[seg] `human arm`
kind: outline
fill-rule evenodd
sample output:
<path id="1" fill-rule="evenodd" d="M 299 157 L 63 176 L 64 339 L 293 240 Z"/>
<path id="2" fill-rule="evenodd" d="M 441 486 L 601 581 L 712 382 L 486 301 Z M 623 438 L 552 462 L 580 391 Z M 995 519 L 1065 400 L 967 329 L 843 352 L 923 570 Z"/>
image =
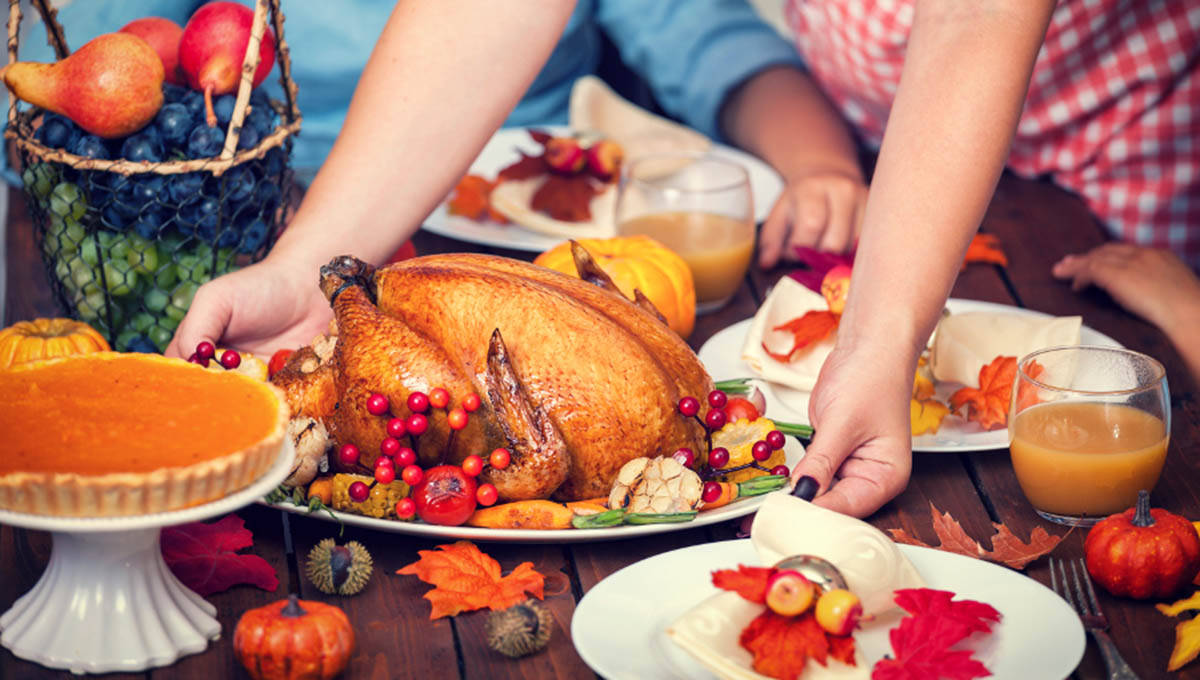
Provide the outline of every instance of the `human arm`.
<path id="1" fill-rule="evenodd" d="M 1105 244 L 1083 254 L 1066 256 L 1052 267 L 1054 277 L 1070 281 L 1073 290 L 1078 291 L 1094 285 L 1106 291 L 1119 305 L 1161 329 L 1178 351 L 1196 380 L 1200 381 L 1200 300 L 1200 277 L 1172 251 L 1113 242 Z"/>
<path id="2" fill-rule="evenodd" d="M 834 351 L 823 367 L 810 404 L 810 418 L 817 434 L 793 476 L 813 476 L 823 490 L 816 503 L 855 516 L 869 515 L 905 488 L 911 467 L 911 439 L 908 410 L 914 367 L 949 293 L 966 248 L 985 211 L 1005 161 L 1035 61 L 1054 3 L 1050 0 L 1016 4 L 994 0 L 964 4 L 953 0 L 918 1 L 899 89 L 892 108 L 866 206 L 850 291 Z"/>
<path id="3" fill-rule="evenodd" d="M 421 220 L 442 200 L 529 85 L 553 47 L 574 7 L 574 0 L 540 3 L 538 12 L 528 12 L 522 0 L 481 3 L 470 0 L 409 0 L 397 3 L 361 76 L 339 137 L 290 224 L 263 262 L 201 286 L 167 353 L 186 356 L 201 339 L 217 340 L 258 353 L 304 344 L 323 329 L 332 314 L 317 286 L 318 268 L 335 256 L 348 253 L 378 265 L 418 229 Z"/>
<path id="4" fill-rule="evenodd" d="M 807 74 L 793 66 L 776 66 L 756 74 L 730 95 L 722 110 L 722 127 L 732 142 L 769 162 L 784 178 L 786 187 L 764 223 L 759 236 L 759 265 L 768 268 L 790 257 L 794 246 L 810 246 L 843 253 L 854 247 L 867 197 L 867 189 L 851 132 L 837 111 Z"/>

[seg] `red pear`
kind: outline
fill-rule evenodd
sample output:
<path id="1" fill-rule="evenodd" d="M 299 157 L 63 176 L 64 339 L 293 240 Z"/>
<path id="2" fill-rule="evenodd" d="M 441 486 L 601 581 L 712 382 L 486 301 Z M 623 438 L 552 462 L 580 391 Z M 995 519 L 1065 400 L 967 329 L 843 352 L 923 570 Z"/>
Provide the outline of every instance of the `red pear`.
<path id="1" fill-rule="evenodd" d="M 16 97 L 39 107 L 68 117 L 89 133 L 105 138 L 120 138 L 141 129 L 156 115 L 163 102 L 162 86 L 164 78 L 163 63 L 155 51 L 143 38 L 123 33 L 110 33 L 98 36 L 67 57 L 55 63 L 15 62 L 4 70 L 4 82 Z"/>
<path id="2" fill-rule="evenodd" d="M 205 93 L 207 121 L 210 126 L 216 125 L 216 117 L 212 108 L 212 97 L 235 92 L 240 80 L 241 70 L 250 36 L 254 11 L 236 2 L 218 1 L 204 5 L 193 14 L 184 28 L 179 48 L 179 64 L 192 88 Z M 253 86 L 257 87 L 266 77 L 273 67 L 275 59 L 275 36 L 268 26 L 260 43 L 259 62 L 253 78 Z"/>
<path id="3" fill-rule="evenodd" d="M 158 54 L 164 66 L 164 75 L 167 82 L 175 85 L 186 86 L 186 80 L 178 69 L 178 57 L 179 45 L 183 29 L 173 21 L 160 17 L 145 17 L 132 21 L 121 28 L 119 32 L 135 35 L 145 40 Z"/>

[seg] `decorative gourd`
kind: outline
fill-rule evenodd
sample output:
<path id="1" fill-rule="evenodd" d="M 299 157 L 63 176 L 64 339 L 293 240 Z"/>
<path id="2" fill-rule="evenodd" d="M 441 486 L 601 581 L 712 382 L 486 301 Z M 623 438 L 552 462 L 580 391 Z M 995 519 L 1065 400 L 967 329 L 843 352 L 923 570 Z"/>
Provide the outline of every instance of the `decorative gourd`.
<path id="1" fill-rule="evenodd" d="M 346 667 L 355 645 L 355 635 L 347 616 L 336 606 L 314 601 L 302 601 L 293 593 L 288 599 L 246 611 L 237 624 L 233 640 L 235 655 L 254 680 L 329 680 L 340 674 Z"/>
<path id="2" fill-rule="evenodd" d="M 20 321 L 0 331 L 0 369 L 42 359 L 104 351 L 108 351 L 110 347 L 104 338 L 93 328 L 84 322 L 62 318 L 38 318 L 31 321 Z"/>
<path id="3" fill-rule="evenodd" d="M 576 239 L 586 249 L 627 298 L 634 299 L 634 289 L 640 290 L 667 320 L 670 327 L 684 339 L 692 332 L 695 320 L 695 289 L 691 271 L 682 257 L 650 237 L 638 235 L 600 239 Z M 573 276 L 578 276 L 568 240 L 537 256 L 533 263 Z"/>
<path id="4" fill-rule="evenodd" d="M 1200 569 L 1200 539 L 1194 526 L 1186 519 L 1162 509 L 1150 509 L 1148 492 L 1143 490 L 1139 494 L 1135 508 L 1104 518 L 1089 531 L 1085 543 L 1085 559 L 1087 568 L 1093 579 L 1111 594 L 1138 599 L 1167 598 L 1194 579 Z"/>

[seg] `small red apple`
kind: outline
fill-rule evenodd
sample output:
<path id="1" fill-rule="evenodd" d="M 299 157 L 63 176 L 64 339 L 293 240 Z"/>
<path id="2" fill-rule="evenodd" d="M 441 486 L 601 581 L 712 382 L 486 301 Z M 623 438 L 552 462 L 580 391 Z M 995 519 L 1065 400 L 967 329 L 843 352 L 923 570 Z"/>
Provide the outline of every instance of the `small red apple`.
<path id="1" fill-rule="evenodd" d="M 163 64 L 165 81 L 174 85 L 185 86 L 186 80 L 178 68 L 180 40 L 184 29 L 169 19 L 158 17 L 144 17 L 130 22 L 120 29 L 119 32 L 135 35 L 146 41 L 158 54 Z"/>
<path id="2" fill-rule="evenodd" d="M 580 146 L 577 140 L 567 137 L 553 137 L 545 144 L 544 159 L 548 166 L 555 172 L 566 175 L 577 174 L 582 170 L 586 162 L 584 150 Z"/>
<path id="3" fill-rule="evenodd" d="M 821 293 L 825 298 L 830 311 L 836 314 L 842 314 L 848 297 L 848 293 L 851 280 L 851 268 L 844 265 L 838 265 L 829 270 L 821 281 Z"/>
<path id="4" fill-rule="evenodd" d="M 216 117 L 211 104 L 213 97 L 236 91 L 240 81 L 241 69 L 250 37 L 254 11 L 245 6 L 231 1 L 218 1 L 203 5 L 192 16 L 184 27 L 179 46 L 179 66 L 186 76 L 191 87 L 205 94 L 207 121 L 210 126 L 216 126 Z M 259 50 L 259 62 L 251 85 L 257 87 L 264 80 L 273 67 L 275 60 L 275 37 L 269 26 L 265 29 Z"/>
<path id="5" fill-rule="evenodd" d="M 609 181 L 617 174 L 624 156 L 623 147 L 610 140 L 600 140 L 587 149 L 587 163 L 589 171 L 594 177 L 602 181 Z"/>

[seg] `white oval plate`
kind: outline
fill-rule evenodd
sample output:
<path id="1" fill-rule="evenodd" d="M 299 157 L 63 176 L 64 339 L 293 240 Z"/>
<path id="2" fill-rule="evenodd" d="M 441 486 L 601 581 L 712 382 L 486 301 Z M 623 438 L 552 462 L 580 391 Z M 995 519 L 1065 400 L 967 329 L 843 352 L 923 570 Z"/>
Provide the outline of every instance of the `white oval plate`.
<path id="1" fill-rule="evenodd" d="M 956 453 L 1009 448 L 1007 429 L 985 431 L 977 423 L 949 415 L 936 433 L 913 437 L 913 452 L 951 452 Z M 752 370 L 741 358 L 743 344 L 753 319 L 746 319 L 721 330 L 704 343 L 697 354 L 715 381 L 754 376 Z M 806 394 L 791 390 L 787 404 L 775 394 L 774 389 L 790 389 L 785 387 L 776 387 L 764 381 L 757 381 L 766 399 L 766 411 L 773 419 L 793 423 L 808 423 Z M 945 307 L 953 314 L 972 312 L 1006 313 L 1026 316 L 1051 317 L 1044 313 L 1008 305 L 964 299 L 950 298 Z M 1119 342 L 1085 325 L 1081 328 L 1081 344 L 1121 347 Z M 941 382 L 935 386 L 935 395 L 941 401 L 948 402 L 949 397 L 960 385 Z"/>
<path id="2" fill-rule="evenodd" d="M 711 571 L 736 567 L 740 564 L 759 565 L 759 559 L 748 539 L 697 545 L 656 555 L 613 573 L 589 590 L 574 611 L 571 628 L 574 645 L 586 664 L 608 680 L 710 680 L 715 676 L 669 639 L 666 629 L 682 614 L 716 592 L 711 583 Z M 1085 635 L 1079 618 L 1053 591 L 1018 572 L 980 560 L 926 548 L 899 545 L 931 588 L 953 591 L 959 597 L 987 603 L 1001 612 L 1002 620 L 975 655 L 999 680 L 1067 677 L 1079 663 L 1085 649 Z M 886 628 L 880 627 L 854 635 L 867 662 L 873 664 L 891 651 Z"/>
<path id="3" fill-rule="evenodd" d="M 517 225 L 474 220 L 449 214 L 443 201 L 426 219 L 422 228 L 439 235 L 482 245 L 532 252 L 544 252 L 566 239 L 526 229 Z M 714 156 L 740 162 L 748 171 L 753 198 L 756 224 L 765 220 L 784 186 L 781 178 L 770 166 L 752 155 L 725 145 L 714 143 L 709 151 Z M 499 170 L 520 159 L 518 150 L 531 154 L 540 152 L 540 146 L 531 139 L 525 127 L 499 129 L 485 146 L 468 171 L 494 180 Z M 569 129 L 562 126 L 533 126 L 554 134 L 569 134 Z"/>
<path id="4" fill-rule="evenodd" d="M 272 504 L 263 503 L 291 513 L 302 514 L 328 521 L 340 521 L 346 524 L 395 533 L 447 539 L 463 539 L 479 541 L 541 543 L 566 543 L 617 540 L 696 528 L 739 518 L 756 511 L 765 499 L 765 495 L 740 500 L 713 510 L 699 512 L 694 519 L 688 522 L 622 526 L 598 529 L 543 530 L 494 529 L 478 527 L 434 525 L 419 521 L 405 521 L 372 518 L 351 513 L 321 510 L 309 513 L 308 509 L 285 501 Z M 787 465 L 792 468 L 803 457 L 804 447 L 798 440 L 788 437 L 785 447 Z"/>

